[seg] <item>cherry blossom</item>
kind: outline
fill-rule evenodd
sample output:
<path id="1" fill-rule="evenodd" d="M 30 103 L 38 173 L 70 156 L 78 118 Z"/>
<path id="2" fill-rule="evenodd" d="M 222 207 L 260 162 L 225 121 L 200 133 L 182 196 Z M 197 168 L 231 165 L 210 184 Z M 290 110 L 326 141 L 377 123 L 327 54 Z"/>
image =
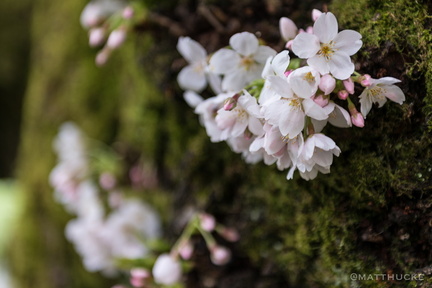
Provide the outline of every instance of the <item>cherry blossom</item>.
<path id="1" fill-rule="evenodd" d="M 344 30 L 338 33 L 338 24 L 335 16 L 330 12 L 321 15 L 314 24 L 313 29 L 313 34 L 305 33 L 301 33 L 294 39 L 292 47 L 293 52 L 299 57 L 307 60 L 308 65 L 316 69 L 322 74 L 331 73 L 335 78 L 343 80 L 349 78 L 354 71 L 354 65 L 351 61 L 350 56 L 356 53 L 362 46 L 361 36 L 358 32 L 351 30 Z"/>

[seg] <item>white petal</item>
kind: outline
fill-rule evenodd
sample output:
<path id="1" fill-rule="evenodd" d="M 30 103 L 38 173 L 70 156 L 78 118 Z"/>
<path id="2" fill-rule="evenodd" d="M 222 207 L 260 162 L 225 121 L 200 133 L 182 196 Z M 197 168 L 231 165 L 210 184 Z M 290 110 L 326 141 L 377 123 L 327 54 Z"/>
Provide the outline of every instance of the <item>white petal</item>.
<path id="1" fill-rule="evenodd" d="M 199 43 L 192 39 L 188 37 L 180 37 L 178 41 L 177 48 L 177 49 L 182 56 L 190 63 L 203 60 L 207 57 L 207 53 L 206 51 Z"/>
<path id="2" fill-rule="evenodd" d="M 292 98 L 293 96 L 292 91 L 289 84 L 288 83 L 287 79 L 282 77 L 276 76 L 272 76 L 268 78 L 269 87 L 278 94 L 282 97 L 288 98 Z"/>
<path id="3" fill-rule="evenodd" d="M 384 78 L 376 79 L 371 79 L 371 83 L 374 84 L 378 85 L 379 84 L 383 84 L 390 85 L 401 82 L 401 80 L 391 77 L 382 77 Z"/>
<path id="4" fill-rule="evenodd" d="M 268 154 L 272 155 L 280 151 L 286 144 L 282 139 L 282 136 L 280 132 L 278 127 L 274 126 L 271 130 L 266 133 L 264 139 L 265 139 L 264 146 L 265 150 Z"/>
<path id="5" fill-rule="evenodd" d="M 401 104 L 405 101 L 405 96 L 403 92 L 398 86 L 392 85 L 390 86 L 386 86 L 385 88 L 386 92 L 384 93 L 387 98 L 396 103 Z"/>
<path id="6" fill-rule="evenodd" d="M 305 99 L 309 98 L 317 92 L 318 86 L 320 82 L 320 78 L 319 73 L 310 67 L 306 66 L 297 69 L 289 75 L 288 80 L 294 93 L 298 96 Z M 305 79 L 305 76 L 310 72 L 314 79 L 309 80 Z"/>
<path id="7" fill-rule="evenodd" d="M 249 56 L 253 54 L 257 51 L 259 44 L 258 39 L 252 33 L 246 32 L 241 32 L 243 33 L 238 33 L 232 36 L 229 41 L 230 45 L 235 51 L 244 56 Z"/>
<path id="8" fill-rule="evenodd" d="M 315 55 L 307 60 L 308 65 L 316 70 L 322 75 L 327 74 L 330 72 L 328 62 L 325 57 L 319 56 L 320 55 Z"/>
<path id="9" fill-rule="evenodd" d="M 370 98 L 367 94 L 367 90 L 365 89 L 359 97 L 360 109 L 361 113 L 365 119 L 367 115 L 368 114 L 372 107 L 372 102 Z"/>
<path id="10" fill-rule="evenodd" d="M 205 100 L 199 95 L 193 91 L 189 91 L 188 89 L 183 95 L 184 98 L 187 103 L 190 107 L 195 108 L 202 102 Z"/>
<path id="11" fill-rule="evenodd" d="M 329 116 L 328 120 L 333 126 L 341 128 L 347 128 L 352 126 L 351 119 L 349 112 L 345 110 L 345 109 L 338 105 L 335 105 L 335 109 L 333 111 Z"/>
<path id="12" fill-rule="evenodd" d="M 337 79 L 344 80 L 350 77 L 351 75 L 354 71 L 354 65 L 351 61 L 350 56 L 340 51 L 338 51 L 332 55 L 331 59 L 328 64 L 329 64 L 329 68 L 332 75 Z"/>
<path id="13" fill-rule="evenodd" d="M 286 135 L 287 137 L 291 139 L 296 137 L 303 130 L 305 121 L 305 116 L 304 112 L 300 109 L 296 108 L 294 108 L 290 106 L 286 111 L 286 112 L 282 114 L 279 123 L 279 128 L 281 132 L 282 135 Z"/>
<path id="14" fill-rule="evenodd" d="M 328 43 L 334 39 L 338 33 L 338 25 L 336 17 L 330 12 L 326 13 L 324 13 L 318 18 L 314 24 L 313 29 L 314 34 L 319 38 L 320 42 L 324 43 Z"/>
<path id="15" fill-rule="evenodd" d="M 230 71 L 235 67 L 239 66 L 241 59 L 241 57 L 234 51 L 230 49 L 227 49 L 223 48 L 214 53 L 210 60 L 210 64 L 209 66 L 210 72 L 218 74 L 224 74 Z"/>
<path id="16" fill-rule="evenodd" d="M 232 137 L 237 137 L 243 134 L 248 126 L 248 122 L 247 119 L 237 118 L 236 117 L 236 121 L 232 129 L 231 134 Z"/>
<path id="17" fill-rule="evenodd" d="M 251 132 L 255 135 L 259 137 L 263 135 L 264 134 L 263 125 L 259 119 L 255 117 L 251 116 L 249 116 L 248 127 L 250 131 Z"/>
<path id="18" fill-rule="evenodd" d="M 260 46 L 259 46 L 256 52 L 253 57 L 255 61 L 261 64 L 265 64 L 266 61 L 269 57 L 274 56 L 276 55 L 276 51 L 273 49 L 267 46 L 262 45 Z"/>
<path id="19" fill-rule="evenodd" d="M 237 92 L 243 89 L 247 81 L 245 80 L 246 74 L 241 71 L 237 70 L 235 70 L 225 75 L 222 81 L 222 87 L 223 91 L 232 91 Z"/>
<path id="20" fill-rule="evenodd" d="M 286 41 L 293 39 L 297 34 L 298 30 L 298 29 L 295 23 L 290 19 L 286 17 L 281 17 L 279 21 L 279 28 L 282 38 Z"/>
<path id="21" fill-rule="evenodd" d="M 326 125 L 328 121 L 326 120 L 318 120 L 311 118 L 311 121 L 313 125 L 314 129 L 315 132 L 317 133 L 321 132 Z"/>
<path id="22" fill-rule="evenodd" d="M 306 33 L 302 33 L 297 35 L 292 44 L 292 51 L 300 58 L 306 59 L 311 57 L 315 55 L 320 49 L 320 45 L 318 37 L 313 34 Z"/>
<path id="23" fill-rule="evenodd" d="M 218 94 L 222 93 L 222 80 L 220 76 L 214 73 L 207 72 L 207 79 L 212 90 L 215 94 Z"/>
<path id="24" fill-rule="evenodd" d="M 279 53 L 275 56 L 271 62 L 271 66 L 276 74 L 277 75 L 282 77 L 287 69 L 289 65 L 290 61 L 289 52 L 288 50 L 283 50 L 283 51 Z"/>
<path id="25" fill-rule="evenodd" d="M 355 31 L 351 30 L 344 30 L 340 32 L 339 32 L 335 39 L 334 40 L 335 43 L 334 48 L 338 50 L 342 51 L 348 55 L 352 55 L 356 53 L 361 47 L 362 45 L 362 40 L 361 42 L 362 35 L 359 33 Z"/>
<path id="26" fill-rule="evenodd" d="M 321 133 L 316 133 L 311 137 L 309 138 L 313 138 L 315 142 L 315 146 L 323 150 L 328 151 L 329 151 L 337 147 L 335 142 L 329 137 Z M 321 165 L 324 166 L 328 166 L 326 165 Z"/>
<path id="27" fill-rule="evenodd" d="M 178 76 L 177 80 L 180 87 L 184 90 L 190 90 L 198 92 L 200 92 L 206 87 L 207 83 L 207 81 L 205 75 L 202 71 L 198 71 L 191 65 L 190 65 L 183 68 L 178 75 Z"/>
<path id="28" fill-rule="evenodd" d="M 313 101 L 312 99 L 304 99 L 302 103 L 305 114 L 310 117 L 317 120 L 324 120 L 328 118 L 328 115 L 326 114 L 324 109 Z"/>

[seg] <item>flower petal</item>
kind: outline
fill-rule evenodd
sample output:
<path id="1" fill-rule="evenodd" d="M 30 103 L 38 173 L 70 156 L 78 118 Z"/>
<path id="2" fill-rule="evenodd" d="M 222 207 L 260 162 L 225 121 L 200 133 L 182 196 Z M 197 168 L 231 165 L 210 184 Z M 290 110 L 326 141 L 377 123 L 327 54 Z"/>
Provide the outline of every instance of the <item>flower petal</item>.
<path id="1" fill-rule="evenodd" d="M 311 67 L 318 71 L 321 75 L 327 74 L 330 72 L 328 62 L 325 57 L 323 57 L 319 55 L 315 55 L 307 60 L 307 64 Z"/>
<path id="2" fill-rule="evenodd" d="M 218 74 L 224 74 L 230 71 L 235 67 L 239 66 L 241 59 L 241 57 L 234 51 L 230 49 L 227 49 L 223 48 L 214 53 L 215 54 L 211 57 L 210 62 L 209 68 L 210 72 Z"/>
<path id="3" fill-rule="evenodd" d="M 237 92 L 243 89 L 246 83 L 246 74 L 242 73 L 242 71 L 234 70 L 231 71 L 223 77 L 222 86 L 223 91 L 232 91 Z"/>
<path id="4" fill-rule="evenodd" d="M 291 98 L 293 97 L 293 93 L 289 84 L 286 78 L 281 77 L 277 76 L 270 76 L 267 81 L 269 85 L 269 88 L 278 94 L 282 97 L 287 98 Z"/>
<path id="5" fill-rule="evenodd" d="M 292 51 L 300 58 L 306 59 L 311 57 L 315 55 L 320 49 L 320 45 L 318 37 L 313 34 L 306 33 L 302 33 L 297 35 L 292 44 Z"/>
<path id="6" fill-rule="evenodd" d="M 372 107 L 372 102 L 370 98 L 367 93 L 368 92 L 366 88 L 359 97 L 360 109 L 361 113 L 366 120 L 367 113 L 368 114 Z"/>
<path id="7" fill-rule="evenodd" d="M 332 55 L 331 60 L 328 62 L 330 71 L 333 76 L 337 79 L 344 80 L 350 77 L 351 75 L 354 71 L 354 65 L 351 61 L 350 56 L 349 56 L 341 51 L 338 51 Z"/>
<path id="8" fill-rule="evenodd" d="M 334 40 L 335 43 L 334 48 L 340 51 L 342 51 L 348 55 L 352 55 L 354 54 L 360 49 L 362 45 L 362 40 L 361 42 L 362 35 L 359 33 L 355 31 L 351 30 L 344 30 L 340 32 L 339 32 Z"/>
<path id="9" fill-rule="evenodd" d="M 323 13 L 316 21 L 313 26 L 313 31 L 315 35 L 319 38 L 320 42 L 324 43 L 328 43 L 334 39 L 338 33 L 338 23 L 336 17 L 330 12 L 326 13 Z"/>
<path id="10" fill-rule="evenodd" d="M 249 32 L 241 32 L 243 33 L 238 33 L 233 35 L 230 39 L 230 42 L 229 40 L 230 45 L 235 51 L 244 56 L 249 56 L 253 54 L 258 50 L 259 44 L 258 40 L 255 35 Z"/>
<path id="11" fill-rule="evenodd" d="M 205 49 L 196 41 L 188 37 L 180 37 L 177 44 L 177 49 L 182 56 L 190 63 L 203 60 L 207 57 L 207 53 Z"/>
<path id="12" fill-rule="evenodd" d="M 285 113 L 282 114 L 279 121 L 279 128 L 281 132 L 282 135 L 286 135 L 290 139 L 294 138 L 299 134 L 300 134 L 304 127 L 305 120 L 305 116 L 304 112 L 300 109 L 296 108 L 298 107 L 289 106 Z"/>
<path id="13" fill-rule="evenodd" d="M 204 101 L 204 99 L 199 95 L 196 92 L 188 90 L 183 95 L 184 99 L 188 105 L 192 108 L 196 108 L 200 103 Z"/>
<path id="14" fill-rule="evenodd" d="M 386 86 L 385 88 L 386 92 L 384 93 L 387 98 L 396 103 L 401 104 L 405 101 L 405 96 L 403 92 L 398 86 L 392 85 L 390 86 Z"/>
<path id="15" fill-rule="evenodd" d="M 276 74 L 276 75 L 280 76 L 284 76 L 284 74 L 288 67 L 290 62 L 289 51 L 287 50 L 283 50 L 283 51 L 279 53 L 275 56 L 271 62 L 271 66 Z"/>
<path id="16" fill-rule="evenodd" d="M 272 48 L 267 46 L 262 45 L 260 46 L 259 46 L 256 52 L 253 57 L 255 61 L 261 64 L 265 64 L 267 59 L 272 56 L 275 56 L 277 52 L 273 49 Z"/>
<path id="17" fill-rule="evenodd" d="M 312 99 L 304 99 L 302 103 L 305 114 L 310 117 L 317 120 L 324 120 L 328 118 L 328 115 L 326 114 L 324 109 L 313 101 Z"/>
<path id="18" fill-rule="evenodd" d="M 182 69 L 178 75 L 177 80 L 180 87 L 184 90 L 190 90 L 198 92 L 201 92 L 206 86 L 207 85 L 207 81 L 205 75 L 202 71 L 198 71 L 196 68 L 191 65 L 188 65 Z"/>

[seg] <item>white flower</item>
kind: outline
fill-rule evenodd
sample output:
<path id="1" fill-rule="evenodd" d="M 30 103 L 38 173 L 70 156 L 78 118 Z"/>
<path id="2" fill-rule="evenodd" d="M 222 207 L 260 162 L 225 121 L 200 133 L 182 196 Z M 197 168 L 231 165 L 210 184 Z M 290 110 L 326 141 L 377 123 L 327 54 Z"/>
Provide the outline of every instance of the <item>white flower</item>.
<path id="1" fill-rule="evenodd" d="M 215 73 L 224 75 L 222 82 L 222 87 L 223 91 L 233 91 L 237 92 L 244 88 L 247 83 L 259 78 L 268 57 L 276 55 L 276 52 L 268 46 L 260 45 L 258 40 L 252 33 L 246 32 L 234 34 L 230 39 L 230 45 L 232 49 L 223 48 L 217 51 L 210 59 L 210 71 Z"/>
<path id="2" fill-rule="evenodd" d="M 223 105 L 224 101 L 228 98 L 233 96 L 233 93 L 222 93 L 218 95 L 207 99 L 198 104 L 195 109 L 195 113 L 199 115 L 201 124 L 205 127 L 207 134 L 212 142 L 218 142 L 222 141 L 221 135 L 222 131 L 216 123 L 215 119 L 216 113 Z"/>
<path id="3" fill-rule="evenodd" d="M 310 98 L 303 98 L 295 94 L 290 84 L 286 78 L 275 76 L 268 78 L 270 87 L 278 94 L 279 99 L 264 105 L 263 110 L 265 119 L 273 126 L 278 126 L 282 135 L 292 139 L 294 138 L 303 130 L 305 122 L 305 116 L 308 116 L 317 120 L 325 120 L 328 116 L 321 107 Z M 305 91 L 300 91 L 302 96 L 309 95 L 311 87 L 309 85 L 305 85 Z M 295 87 L 300 88 L 301 84 Z"/>
<path id="4" fill-rule="evenodd" d="M 330 102 L 323 108 L 326 114 L 328 114 L 328 118 L 324 120 L 318 120 L 312 119 L 313 124 L 315 132 L 319 132 L 325 127 L 328 122 L 334 126 L 340 128 L 347 128 L 352 126 L 350 113 L 342 107 L 336 104 L 332 101 L 328 101 Z"/>
<path id="5" fill-rule="evenodd" d="M 305 142 L 299 144 L 297 152 L 292 158 L 294 164 L 288 175 L 288 179 L 292 178 L 292 176 L 294 169 L 298 169 L 302 178 L 306 180 L 314 179 L 317 175 L 318 172 L 324 173 L 329 173 L 331 165 L 333 161 L 333 155 L 339 156 L 340 152 L 340 149 L 332 139 L 320 133 L 315 133 L 307 138 Z"/>
<path id="6" fill-rule="evenodd" d="M 121 10 L 125 7 L 126 3 L 122 1 L 112 0 L 104 0 L 100 1 L 92 1 L 87 4 L 83 10 L 81 14 L 80 19 L 81 25 L 85 28 L 95 27 L 100 24 L 106 18 L 110 16 L 116 12 Z"/>
<path id="7" fill-rule="evenodd" d="M 305 66 L 295 70 L 288 76 L 288 80 L 294 93 L 298 95 L 299 97 L 307 99 L 314 95 L 316 92 L 320 83 L 320 76 L 318 72 L 311 67 Z"/>
<path id="8" fill-rule="evenodd" d="M 188 37 L 180 37 L 178 41 L 177 48 L 179 52 L 186 60 L 189 64 L 180 71 L 177 78 L 178 83 L 181 88 L 185 90 L 190 90 L 200 92 L 207 86 L 207 78 L 206 74 L 207 64 L 207 53 L 205 49 L 196 41 Z"/>
<path id="9" fill-rule="evenodd" d="M 401 104 L 405 101 L 405 96 L 402 90 L 398 86 L 392 85 L 401 81 L 392 77 L 386 77 L 378 79 L 370 79 L 370 86 L 366 87 L 365 89 L 359 97 L 360 98 L 361 110 L 362 115 L 366 118 L 366 116 L 369 112 L 372 106 L 372 103 L 378 103 L 378 106 L 381 107 L 387 102 L 387 98 L 396 103 Z"/>
<path id="10" fill-rule="evenodd" d="M 343 80 L 349 78 L 354 71 L 354 65 L 351 61 L 350 56 L 356 53 L 362 45 L 361 36 L 358 32 L 351 30 L 344 30 L 338 33 L 338 24 L 336 18 L 332 13 L 328 12 L 321 15 L 314 24 L 313 29 L 313 34 L 305 33 L 301 33 L 294 39 L 292 47 L 293 52 L 299 57 L 307 60 L 308 65 L 316 69 L 323 75 L 330 72 L 335 78 Z"/>
<path id="11" fill-rule="evenodd" d="M 232 110 L 228 111 L 223 108 L 219 109 L 215 118 L 218 128 L 222 130 L 221 140 L 226 140 L 233 137 L 237 137 L 244 134 L 246 130 L 257 136 L 261 136 L 264 132 L 262 128 L 262 124 L 259 118 L 261 118 L 260 109 L 255 98 L 250 95 L 247 91 L 242 91 L 245 93 L 239 97 L 236 105 Z"/>
<path id="12" fill-rule="evenodd" d="M 182 273 L 182 269 L 180 264 L 178 260 L 168 254 L 161 254 L 157 259 L 153 267 L 152 272 L 155 282 L 159 284 L 168 285 L 172 285 L 176 283 L 181 279 Z"/>

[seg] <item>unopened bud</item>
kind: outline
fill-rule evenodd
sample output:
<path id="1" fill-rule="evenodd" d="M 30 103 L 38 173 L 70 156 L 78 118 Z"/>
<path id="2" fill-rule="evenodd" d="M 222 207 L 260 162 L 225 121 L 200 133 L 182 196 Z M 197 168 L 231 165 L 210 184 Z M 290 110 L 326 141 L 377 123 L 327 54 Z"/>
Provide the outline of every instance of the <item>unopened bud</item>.
<path id="1" fill-rule="evenodd" d="M 101 174 L 99 178 L 99 183 L 102 188 L 106 190 L 110 190 L 114 188 L 116 184 L 116 179 L 113 174 L 112 174 L 109 172 L 105 172 Z"/>
<path id="2" fill-rule="evenodd" d="M 231 251 L 227 248 L 222 246 L 216 245 L 211 248 L 210 249 L 210 257 L 213 264 L 218 265 L 224 265 L 228 263 L 230 261 L 231 257 Z"/>
<path id="3" fill-rule="evenodd" d="M 230 97 L 226 99 L 223 106 L 225 111 L 230 111 L 234 109 L 237 105 L 238 98 L 240 97 L 240 94 L 236 94 L 232 97 Z"/>
<path id="4" fill-rule="evenodd" d="M 319 89 L 324 92 L 324 95 L 327 95 L 331 93 L 335 89 L 336 85 L 336 80 L 330 74 L 326 74 L 321 77 L 319 85 Z"/>
<path id="5" fill-rule="evenodd" d="M 201 213 L 199 217 L 200 221 L 200 225 L 202 229 L 208 232 L 209 232 L 213 231 L 216 225 L 216 221 L 214 217 L 211 215 L 205 213 Z"/>
<path id="6" fill-rule="evenodd" d="M 338 98 L 342 100 L 346 100 L 349 94 L 348 93 L 346 90 L 340 90 L 338 93 Z"/>
<path id="7" fill-rule="evenodd" d="M 240 238 L 240 236 L 237 230 L 236 229 L 224 227 L 220 232 L 220 234 L 223 238 L 227 240 L 227 241 L 234 242 L 238 241 Z"/>
<path id="8" fill-rule="evenodd" d="M 349 78 L 345 80 L 343 80 L 343 84 L 346 90 L 349 94 L 354 94 L 354 83 L 352 79 L 353 78 Z"/>
<path id="9" fill-rule="evenodd" d="M 292 70 L 288 70 L 284 72 L 284 76 L 287 77 L 294 71 Z"/>
<path id="10" fill-rule="evenodd" d="M 126 38 L 126 30 L 122 28 L 120 28 L 113 30 L 110 34 L 107 41 L 107 42 L 106 46 L 112 49 L 116 49 L 118 48 L 125 42 Z"/>
<path id="11" fill-rule="evenodd" d="M 356 126 L 361 128 L 364 127 L 364 119 L 363 115 L 359 112 L 355 113 L 357 114 L 351 115 L 351 120 L 352 124 Z"/>
<path id="12" fill-rule="evenodd" d="M 323 107 L 327 106 L 329 102 L 329 98 L 324 96 L 325 95 L 318 95 L 313 98 L 313 101 L 321 107 Z"/>
<path id="13" fill-rule="evenodd" d="M 122 12 L 122 17 L 125 19 L 131 19 L 134 15 L 134 11 L 132 7 L 131 6 L 127 6 L 127 8 L 126 6 Z"/>
<path id="14" fill-rule="evenodd" d="M 194 249 L 193 245 L 188 241 L 180 245 L 180 246 L 178 250 L 179 254 L 183 260 L 189 260 L 192 256 Z"/>
<path id="15" fill-rule="evenodd" d="M 89 46 L 91 47 L 95 47 L 100 46 L 104 43 L 105 39 L 105 30 L 106 29 L 98 27 L 100 28 L 93 28 L 89 30 Z"/>
<path id="16" fill-rule="evenodd" d="M 365 74 L 359 79 L 361 79 L 360 82 L 362 86 L 367 87 L 371 86 L 372 85 L 371 80 L 372 79 L 370 75 L 366 74 Z"/>
<path id="17" fill-rule="evenodd" d="M 98 52 L 98 53 L 95 60 L 97 66 L 101 66 L 105 65 L 108 60 L 112 50 L 105 48 Z"/>
<path id="18" fill-rule="evenodd" d="M 293 40 L 290 40 L 286 43 L 285 48 L 286 48 L 291 50 L 292 48 Z"/>
<path id="19" fill-rule="evenodd" d="M 147 269 L 141 268 L 135 268 L 130 271 L 131 276 L 130 281 L 131 285 L 135 287 L 143 287 L 145 284 L 146 280 L 150 277 L 150 273 Z"/>

